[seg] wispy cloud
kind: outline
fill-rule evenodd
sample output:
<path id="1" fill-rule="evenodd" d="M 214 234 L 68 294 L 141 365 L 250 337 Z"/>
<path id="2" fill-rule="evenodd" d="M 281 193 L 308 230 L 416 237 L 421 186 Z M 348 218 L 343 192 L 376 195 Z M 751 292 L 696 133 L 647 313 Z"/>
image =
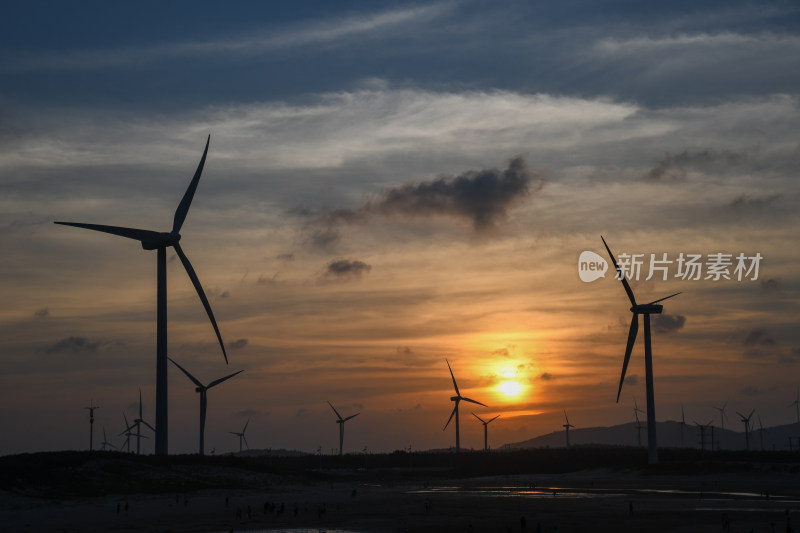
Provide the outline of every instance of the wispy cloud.
<path id="1" fill-rule="evenodd" d="M 367 14 L 354 15 L 330 20 L 306 22 L 279 29 L 265 28 L 257 33 L 240 38 L 168 43 L 155 45 L 123 47 L 105 50 L 73 50 L 23 55 L 0 62 L 7 68 L 32 70 L 51 69 L 95 69 L 136 66 L 169 59 L 199 57 L 255 55 L 314 45 L 329 45 L 355 38 L 382 39 L 389 33 L 414 28 L 421 24 L 438 18 L 453 7 L 454 2 L 442 2 L 432 4 Z"/>

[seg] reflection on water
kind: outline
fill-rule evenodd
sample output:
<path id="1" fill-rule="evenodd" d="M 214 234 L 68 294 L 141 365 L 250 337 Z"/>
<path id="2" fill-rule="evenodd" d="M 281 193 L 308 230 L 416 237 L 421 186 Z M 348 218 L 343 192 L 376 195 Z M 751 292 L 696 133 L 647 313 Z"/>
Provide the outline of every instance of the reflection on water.
<path id="1" fill-rule="evenodd" d="M 762 494 L 751 492 L 729 491 L 681 490 L 680 489 L 616 488 L 556 487 L 552 486 L 535 488 L 514 486 L 498 486 L 476 487 L 450 486 L 437 486 L 407 492 L 414 494 L 473 494 L 500 497 L 519 497 L 547 499 L 558 498 L 615 498 L 628 497 L 636 495 L 651 495 L 688 496 L 710 501 L 751 500 L 780 501 L 784 503 L 798 503 L 794 496 L 772 494 L 767 498 Z"/>
<path id="2" fill-rule="evenodd" d="M 315 528 L 310 529 L 298 528 L 280 528 L 278 529 L 245 529 L 247 530 L 234 529 L 217 532 L 220 533 L 358 533 L 350 530 Z"/>

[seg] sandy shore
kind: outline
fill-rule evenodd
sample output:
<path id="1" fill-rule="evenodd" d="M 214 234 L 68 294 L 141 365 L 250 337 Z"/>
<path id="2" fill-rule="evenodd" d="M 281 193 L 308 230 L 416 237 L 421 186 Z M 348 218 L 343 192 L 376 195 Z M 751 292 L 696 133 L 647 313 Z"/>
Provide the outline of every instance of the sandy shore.
<path id="1" fill-rule="evenodd" d="M 209 490 L 155 495 L 143 494 L 49 501 L 0 492 L 0 532 L 216 532 L 281 529 L 342 530 L 361 532 L 538 532 L 704 532 L 723 531 L 723 519 L 728 518 L 731 532 L 773 532 L 785 532 L 788 519 L 797 532 L 800 527 L 800 487 L 797 474 L 729 474 L 694 476 L 652 476 L 599 470 L 562 475 L 538 476 L 502 476 L 442 481 L 386 484 L 335 482 L 277 484 L 260 490 Z"/>

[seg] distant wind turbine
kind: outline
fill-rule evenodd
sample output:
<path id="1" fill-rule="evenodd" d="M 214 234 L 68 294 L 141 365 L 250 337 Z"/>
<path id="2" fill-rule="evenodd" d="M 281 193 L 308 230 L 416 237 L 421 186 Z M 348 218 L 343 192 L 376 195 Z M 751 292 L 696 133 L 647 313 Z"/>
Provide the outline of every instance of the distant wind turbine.
<path id="1" fill-rule="evenodd" d="M 745 427 L 746 446 L 746 450 L 749 450 L 749 440 L 750 424 L 750 420 L 755 410 L 754 408 L 748 416 L 746 416 L 737 411 L 737 415 L 739 415 L 742 422 L 744 423 Z"/>
<path id="2" fill-rule="evenodd" d="M 575 427 L 574 425 L 570 424 L 569 420 L 568 419 L 566 411 L 564 410 L 565 419 L 567 423 L 561 426 L 565 428 L 566 446 L 567 450 L 568 449 L 570 448 L 569 433 L 570 428 Z"/>
<path id="3" fill-rule="evenodd" d="M 763 434 L 765 430 L 764 429 L 761 419 L 761 418 L 759 414 L 758 420 L 759 424 L 759 428 L 760 446 L 761 451 L 764 451 L 764 447 Z"/>
<path id="4" fill-rule="evenodd" d="M 104 452 L 107 446 L 112 448 L 117 449 L 113 444 L 107 441 L 106 432 L 104 426 L 103 427 L 103 441 L 101 444 L 101 448 Z"/>
<path id="5" fill-rule="evenodd" d="M 489 450 L 488 445 L 488 424 L 499 417 L 501 415 L 497 415 L 487 421 L 485 421 L 473 412 L 472 414 L 483 424 L 484 434 L 484 450 L 487 451 Z"/>
<path id="6" fill-rule="evenodd" d="M 179 244 L 181 238 L 180 231 L 187 215 L 204 166 L 210 141 L 210 134 L 202 157 L 195 173 L 174 215 L 173 226 L 169 233 L 123 227 L 70 222 L 54 222 L 58 224 L 93 230 L 140 241 L 142 248 L 146 250 L 157 250 L 157 336 L 156 407 L 156 436 L 155 453 L 159 455 L 168 455 L 168 412 L 167 405 L 168 399 L 167 382 L 167 321 L 166 248 L 173 247 L 193 284 L 212 324 L 227 364 L 227 357 L 224 345 L 210 305 L 192 265 Z"/>
<path id="7" fill-rule="evenodd" d="M 199 435 L 199 454 L 204 456 L 204 431 L 207 406 L 207 390 L 213 387 L 242 372 L 243 370 L 239 371 L 213 381 L 207 385 L 204 385 L 173 359 L 168 359 L 189 378 L 196 386 L 195 391 L 199 393 L 200 397 L 200 412 Z"/>
<path id="8" fill-rule="evenodd" d="M 245 446 L 247 446 L 249 450 L 249 445 L 247 442 L 245 434 L 246 430 L 246 429 L 249 423 L 249 417 L 242 431 L 240 432 L 228 432 L 231 434 L 237 435 L 239 438 L 239 451 L 241 454 L 242 450 L 242 442 L 244 441 Z"/>
<path id="9" fill-rule="evenodd" d="M 137 446 L 137 455 L 140 454 L 140 439 L 142 438 L 141 431 L 141 425 L 143 424 L 153 431 L 157 434 L 155 428 L 143 419 L 143 413 L 142 396 L 141 389 L 139 389 L 139 416 L 135 419 L 133 424 L 136 428 Z"/>
<path id="10" fill-rule="evenodd" d="M 459 452 L 460 448 L 459 416 L 458 409 L 460 401 L 464 401 L 477 404 L 485 407 L 489 407 L 475 400 L 461 396 L 458 387 L 448 360 L 446 358 L 447 365 L 451 375 L 456 395 L 449 399 L 454 402 L 454 408 L 445 426 L 444 425 L 443 432 L 447 427 L 455 415 L 456 441 L 456 451 Z"/>
<path id="11" fill-rule="evenodd" d="M 796 408 L 797 423 L 800 424 L 800 387 L 798 387 L 796 400 L 789 405 L 789 407 L 793 406 L 797 407 Z"/>
<path id="12" fill-rule="evenodd" d="M 328 400 L 327 404 L 328 403 L 335 413 L 337 417 L 336 423 L 339 424 L 339 456 L 343 456 L 343 445 L 344 427 L 344 423 L 349 420 L 359 415 L 359 413 L 343 418 L 331 403 Z"/>
<path id="13" fill-rule="evenodd" d="M 681 293 L 676 293 L 656 300 L 646 304 L 637 304 L 633 293 L 622 270 L 618 265 L 603 237 L 600 236 L 622 283 L 624 289 L 632 305 L 630 310 L 633 314 L 623 364 L 617 399 L 618 402 L 632 350 L 638 331 L 638 315 L 644 315 L 645 366 L 646 370 L 647 416 L 648 442 L 648 463 L 652 465 L 658 464 L 658 454 L 656 430 L 656 419 L 654 401 L 654 393 L 650 318 L 650 314 L 661 314 L 664 306 L 657 303 Z"/>
<path id="14" fill-rule="evenodd" d="M 725 428 L 724 426 L 724 422 L 727 417 L 725 409 L 727 405 L 728 401 L 727 399 L 722 406 L 718 407 L 714 406 L 714 409 L 720 412 L 721 430 L 718 448 L 722 448 L 721 444 L 724 433 Z"/>
<path id="15" fill-rule="evenodd" d="M 93 406 L 93 400 L 90 399 L 90 406 L 84 408 L 89 410 L 90 432 L 90 446 L 89 450 L 92 451 L 93 449 L 93 431 L 94 415 L 94 411 L 100 407 L 98 406 Z"/>
<path id="16" fill-rule="evenodd" d="M 684 446 L 684 429 L 686 425 L 685 417 L 684 408 L 683 404 L 681 404 L 681 421 L 679 422 L 680 428 L 680 436 L 681 448 L 685 447 Z"/>

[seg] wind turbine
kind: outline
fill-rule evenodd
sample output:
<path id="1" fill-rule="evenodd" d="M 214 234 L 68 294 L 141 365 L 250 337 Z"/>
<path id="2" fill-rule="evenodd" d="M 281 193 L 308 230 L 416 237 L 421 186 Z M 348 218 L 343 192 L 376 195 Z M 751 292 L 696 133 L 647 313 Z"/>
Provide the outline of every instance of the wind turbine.
<path id="1" fill-rule="evenodd" d="M 342 419 L 342 417 L 332 404 L 328 401 L 327 403 L 331 406 L 337 417 L 336 423 L 339 424 L 339 456 L 343 456 L 343 445 L 344 427 L 344 423 L 349 420 L 359 415 L 360 412 Z"/>
<path id="2" fill-rule="evenodd" d="M 180 231 L 187 215 L 204 166 L 210 141 L 209 135 L 202 157 L 195 173 L 174 215 L 173 226 L 169 233 L 123 227 L 69 222 L 54 222 L 58 224 L 72 226 L 111 234 L 139 241 L 144 250 L 157 250 L 157 329 L 156 412 L 156 436 L 155 453 L 159 455 L 168 454 L 167 332 L 166 248 L 173 247 L 193 284 L 212 324 L 227 364 L 227 357 L 224 345 L 210 305 L 192 265 L 179 244 L 181 238 Z"/>
<path id="3" fill-rule="evenodd" d="M 137 439 L 137 455 L 140 454 L 140 439 L 148 437 L 141 435 L 141 425 L 143 424 L 153 431 L 157 434 L 155 428 L 143 419 L 143 415 L 142 398 L 141 389 L 139 389 L 139 414 L 138 418 L 134 419 L 133 424 L 125 431 L 130 431 L 134 426 L 136 429 L 135 435 Z"/>
<path id="4" fill-rule="evenodd" d="M 240 432 L 228 432 L 231 434 L 237 435 L 239 438 L 239 451 L 241 454 L 242 450 L 242 442 L 244 441 L 245 446 L 247 446 L 249 450 L 249 445 L 247 442 L 245 434 L 246 430 L 246 429 L 249 423 L 249 417 L 242 431 Z"/>
<path id="5" fill-rule="evenodd" d="M 789 405 L 789 407 L 793 406 L 797 407 L 796 408 L 797 423 L 800 424 L 800 387 L 798 387 L 796 400 Z"/>
<path id="6" fill-rule="evenodd" d="M 242 372 L 243 370 L 239 371 L 213 381 L 207 385 L 204 385 L 173 359 L 169 357 L 169 360 L 183 372 L 196 386 L 195 391 L 200 394 L 200 408 L 199 441 L 199 454 L 204 456 L 204 431 L 207 406 L 207 390 L 213 387 Z"/>
<path id="7" fill-rule="evenodd" d="M 98 406 L 93 406 L 93 400 L 90 399 L 90 406 L 84 408 L 89 410 L 90 432 L 90 451 L 94 450 L 93 449 L 93 431 L 94 415 L 94 411 L 100 407 Z"/>
<path id="8" fill-rule="evenodd" d="M 460 452 L 460 446 L 459 419 L 458 408 L 461 400 L 487 407 L 489 407 L 478 401 L 461 396 L 458 387 L 448 360 L 446 359 L 453 383 L 456 395 L 450 398 L 451 401 L 455 402 L 453 410 L 446 424 L 443 429 L 443 432 L 447 428 L 454 415 L 455 417 L 456 439 L 456 451 Z"/>
<path id="9" fill-rule="evenodd" d="M 741 420 L 745 425 L 746 449 L 749 450 L 749 438 L 750 424 L 750 420 L 755 410 L 754 408 L 748 416 L 746 416 L 737 411 L 737 415 L 739 415 Z"/>
<path id="10" fill-rule="evenodd" d="M 483 424 L 484 432 L 484 450 L 487 451 L 489 450 L 488 445 L 488 424 L 499 417 L 501 415 L 497 415 L 486 422 L 473 412 L 472 414 Z"/>
<path id="11" fill-rule="evenodd" d="M 764 443 L 763 438 L 764 428 L 761 419 L 761 418 L 759 414 L 758 420 L 759 424 L 759 428 L 760 446 L 761 451 L 764 451 Z"/>
<path id="12" fill-rule="evenodd" d="M 641 432 L 642 426 L 639 418 L 638 417 L 638 413 L 642 411 L 636 407 L 634 409 L 635 420 L 636 422 L 635 427 L 637 431 L 637 446 L 641 448 Z"/>
<path id="13" fill-rule="evenodd" d="M 570 424 L 565 409 L 564 411 L 566 423 L 567 424 L 565 424 L 561 426 L 565 428 L 566 444 L 566 448 L 568 449 L 570 448 L 569 435 L 569 430 L 571 427 L 575 427 L 574 425 Z"/>
<path id="14" fill-rule="evenodd" d="M 685 447 L 684 446 L 684 429 L 686 425 L 685 418 L 684 407 L 682 403 L 681 405 L 681 421 L 679 422 L 680 428 L 681 448 Z"/>
<path id="15" fill-rule="evenodd" d="M 104 426 L 103 427 L 103 441 L 101 444 L 103 452 L 107 448 L 105 447 L 110 446 L 111 448 L 118 449 L 113 444 L 107 441 L 106 432 Z"/>
<path id="16" fill-rule="evenodd" d="M 681 293 L 677 293 L 656 300 L 646 304 L 637 304 L 633 293 L 622 270 L 618 265 L 615 259 L 603 237 L 600 236 L 616 270 L 619 278 L 632 305 L 630 310 L 633 314 L 625 354 L 619 386 L 617 399 L 618 403 L 632 349 L 638 332 L 638 315 L 644 315 L 644 329 L 647 407 L 648 452 L 648 463 L 652 465 L 658 464 L 658 453 L 656 431 L 656 418 L 655 414 L 652 357 L 650 318 L 650 314 L 661 314 L 664 306 L 657 303 Z"/>
<path id="17" fill-rule="evenodd" d="M 721 430 L 719 442 L 719 448 L 721 448 L 721 443 L 724 432 L 724 420 L 728 417 L 725 413 L 725 409 L 729 400 L 726 400 L 722 407 L 718 407 L 714 406 L 714 409 L 720 412 Z"/>

